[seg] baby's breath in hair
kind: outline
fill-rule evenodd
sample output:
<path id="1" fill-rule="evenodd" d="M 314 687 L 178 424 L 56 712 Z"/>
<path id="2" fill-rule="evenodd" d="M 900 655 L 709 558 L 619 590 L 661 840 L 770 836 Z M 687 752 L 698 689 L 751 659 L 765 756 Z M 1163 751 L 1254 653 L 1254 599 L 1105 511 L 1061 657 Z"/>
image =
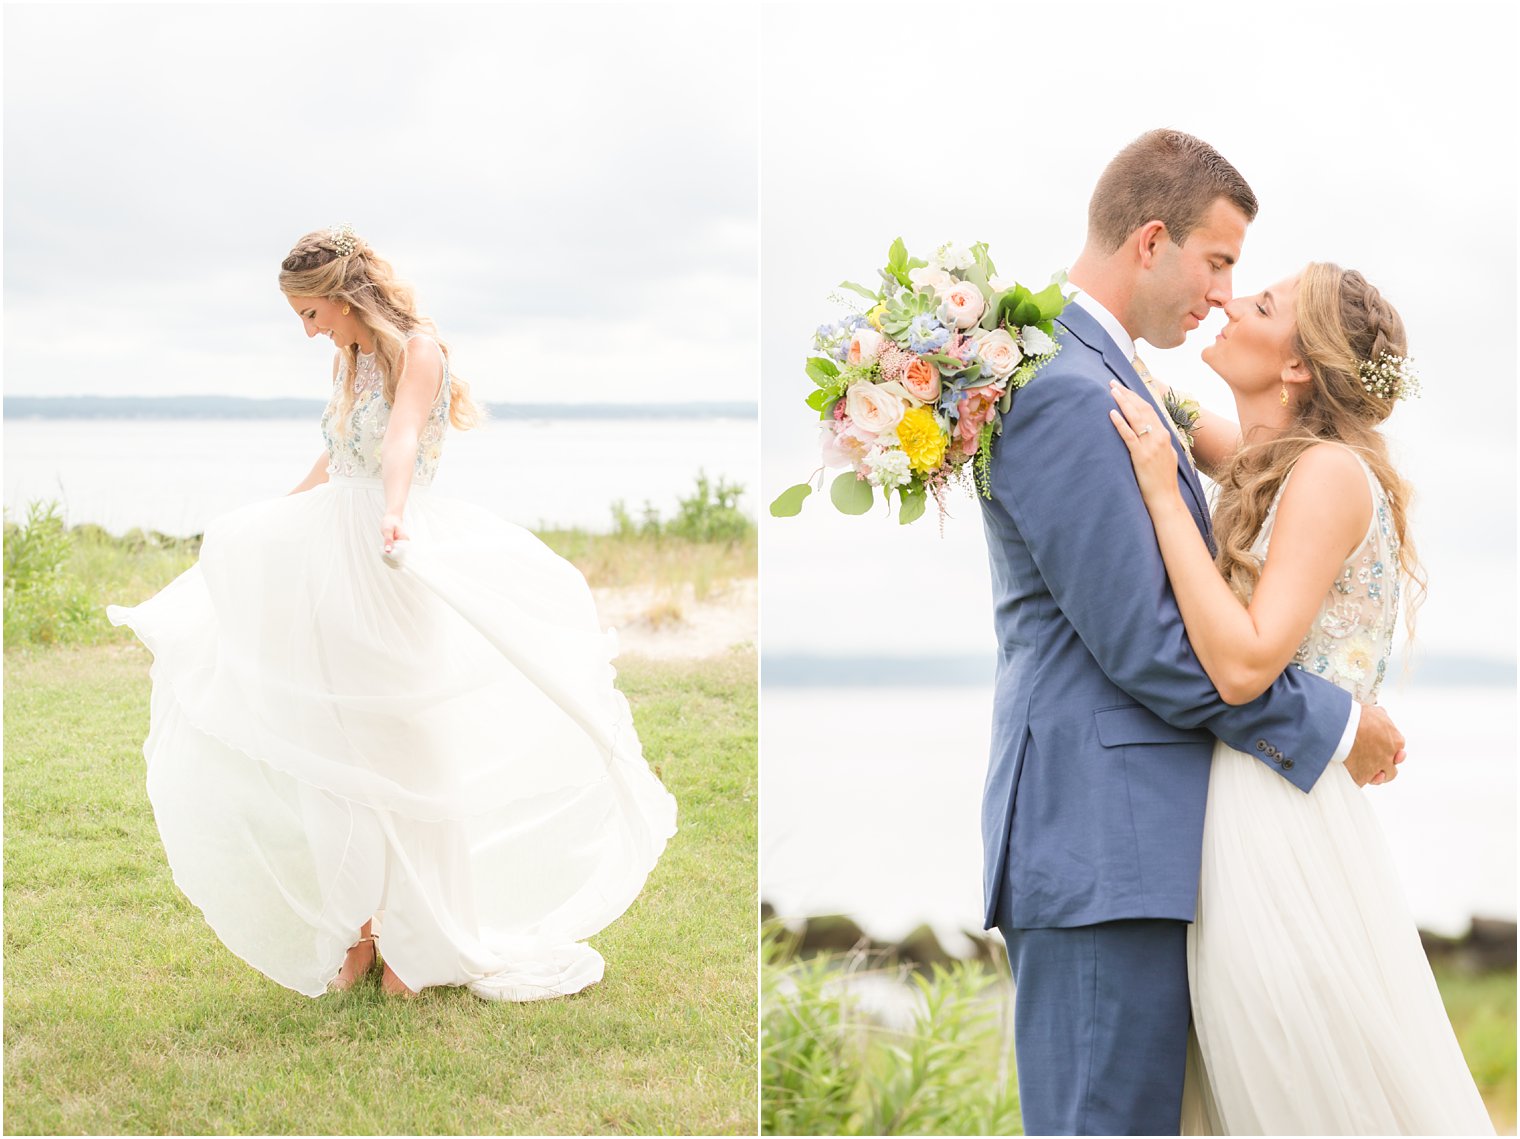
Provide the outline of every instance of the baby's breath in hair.
<path id="1" fill-rule="evenodd" d="M 1412 366 L 1412 358 L 1383 352 L 1376 362 L 1364 361 L 1360 363 L 1358 371 L 1364 389 L 1384 399 L 1406 399 L 1419 394 L 1419 379 Z"/>
<path id="2" fill-rule="evenodd" d="M 342 223 L 330 227 L 328 231 L 329 237 L 340 257 L 347 257 L 353 252 L 356 246 L 354 229 L 347 223 Z"/>

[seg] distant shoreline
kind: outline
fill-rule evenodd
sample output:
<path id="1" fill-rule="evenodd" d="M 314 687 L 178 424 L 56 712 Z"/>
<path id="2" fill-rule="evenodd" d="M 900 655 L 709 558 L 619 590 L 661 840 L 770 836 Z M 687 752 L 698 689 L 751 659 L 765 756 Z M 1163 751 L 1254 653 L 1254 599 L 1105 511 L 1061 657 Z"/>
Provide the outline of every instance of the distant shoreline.
<path id="1" fill-rule="evenodd" d="M 208 395 L 140 397 L 78 396 L 18 396 L 5 396 L 2 411 L 6 420 L 184 419 L 191 420 L 318 419 L 327 405 L 325 400 L 289 398 L 257 398 Z M 491 417 L 508 420 L 660 420 L 687 419 L 756 419 L 759 411 L 756 402 L 696 402 L 629 404 L 494 403 L 486 405 Z"/>

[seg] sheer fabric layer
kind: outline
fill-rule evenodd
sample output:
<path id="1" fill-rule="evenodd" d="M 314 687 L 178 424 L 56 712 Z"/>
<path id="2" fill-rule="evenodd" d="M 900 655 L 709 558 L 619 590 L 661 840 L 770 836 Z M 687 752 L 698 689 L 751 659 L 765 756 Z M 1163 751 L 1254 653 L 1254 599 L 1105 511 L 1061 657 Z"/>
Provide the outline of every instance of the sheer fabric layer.
<path id="1" fill-rule="evenodd" d="M 199 563 L 141 606 L 108 608 L 112 622 L 131 626 L 154 654 L 147 789 L 176 881 L 231 950 L 280 983 L 314 997 L 323 992 L 364 920 L 379 911 L 383 955 L 408 986 L 466 985 L 484 998 L 526 1000 L 578 991 L 601 977 L 602 959 L 583 942 L 630 906 L 675 828 L 675 803 L 644 762 L 626 701 L 613 685 L 613 637 L 599 627 L 591 594 L 579 572 L 527 532 L 479 508 L 414 487 L 404 521 L 412 539 L 395 567 L 380 558 L 379 526 L 385 499 L 377 479 L 335 477 L 310 491 L 236 510 L 208 526 Z"/>

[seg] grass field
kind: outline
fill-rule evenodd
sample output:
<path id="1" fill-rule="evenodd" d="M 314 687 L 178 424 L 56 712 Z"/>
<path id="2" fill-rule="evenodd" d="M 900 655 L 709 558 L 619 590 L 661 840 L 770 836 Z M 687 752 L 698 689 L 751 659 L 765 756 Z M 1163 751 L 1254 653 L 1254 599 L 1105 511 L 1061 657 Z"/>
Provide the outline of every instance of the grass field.
<path id="1" fill-rule="evenodd" d="M 172 882 L 145 794 L 141 747 L 147 724 L 147 651 L 116 643 L 12 650 L 5 657 L 5 1132 L 10 1133 L 754 1133 L 756 1129 L 756 672 L 753 652 L 682 665 L 621 661 L 619 682 L 632 704 L 646 755 L 680 803 L 680 829 L 632 909 L 592 942 L 608 961 L 605 981 L 573 998 L 522 1005 L 486 1003 L 460 989 L 435 989 L 408 1003 L 385 998 L 371 979 L 353 991 L 312 1000 L 271 982 L 226 951 Z"/>

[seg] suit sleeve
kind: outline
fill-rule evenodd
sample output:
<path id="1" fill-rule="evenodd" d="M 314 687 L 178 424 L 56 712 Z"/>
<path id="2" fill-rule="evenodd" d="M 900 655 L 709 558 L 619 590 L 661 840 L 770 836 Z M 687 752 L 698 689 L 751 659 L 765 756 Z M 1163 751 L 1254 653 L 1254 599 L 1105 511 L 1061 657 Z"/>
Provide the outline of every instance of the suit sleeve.
<path id="1" fill-rule="evenodd" d="M 1232 747 L 1257 757 L 1299 788 L 1308 791 L 1334 754 L 1350 715 L 1351 694 L 1320 678 L 1290 667 L 1255 701 L 1238 707 L 1223 703 L 1191 647 L 1127 450 L 1107 415 L 1113 404 L 1104 368 L 1101 379 L 1056 361 L 1016 394 L 992 458 L 992 496 L 1006 511 L 1053 599 L 1110 680 L 1166 722 L 1182 728 L 1205 728 Z"/>

